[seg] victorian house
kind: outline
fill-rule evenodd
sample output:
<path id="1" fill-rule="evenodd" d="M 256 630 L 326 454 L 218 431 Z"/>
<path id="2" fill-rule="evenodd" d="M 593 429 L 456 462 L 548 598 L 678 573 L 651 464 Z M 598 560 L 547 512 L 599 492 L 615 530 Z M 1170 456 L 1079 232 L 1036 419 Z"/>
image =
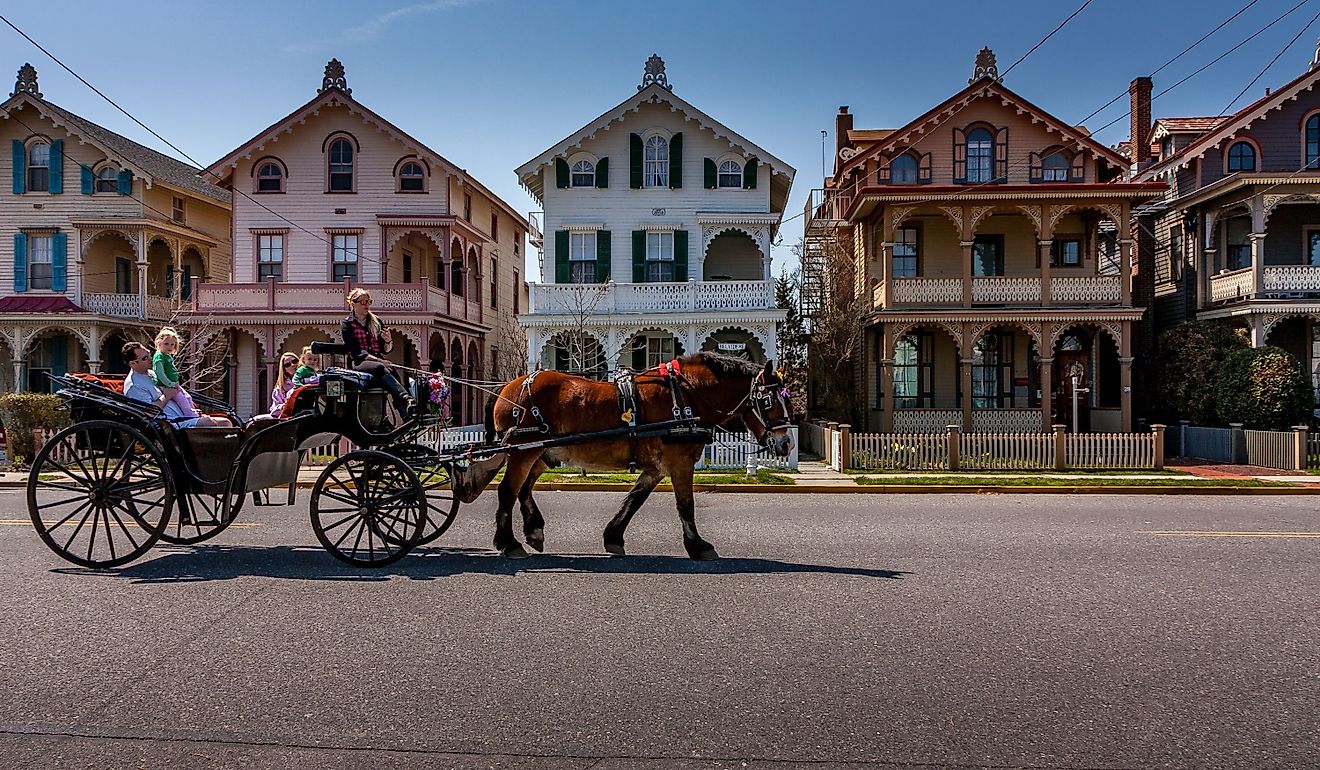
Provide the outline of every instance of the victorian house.
<path id="1" fill-rule="evenodd" d="M 1062 121 L 1007 88 L 999 78 L 991 51 L 984 49 L 966 88 L 899 128 L 857 130 L 846 106 L 836 116 L 835 173 L 807 201 L 803 274 L 819 278 L 831 253 L 851 260 L 857 278 L 851 290 L 864 298 L 864 346 L 855 378 L 865 429 L 889 432 L 941 432 L 951 424 L 975 432 L 1042 431 L 1057 423 L 1093 431 L 1132 430 L 1132 330 L 1145 311 L 1133 303 L 1130 225 L 1133 208 L 1162 194 L 1163 182 L 1125 183 L 1126 158 L 1093 139 L 1085 128 Z"/>
<path id="2" fill-rule="evenodd" d="M 1151 80 L 1139 77 L 1132 86 L 1133 140 L 1128 143 L 1135 181 L 1161 181 L 1169 186 L 1167 195 L 1140 210 L 1140 257 L 1152 276 L 1156 330 L 1190 319 L 1221 319 L 1246 330 L 1253 346 L 1276 345 L 1298 357 L 1320 386 L 1320 91 L 1320 48 L 1307 71 L 1232 115 L 1212 117 L 1168 117 L 1151 122 Z"/>
<path id="3" fill-rule="evenodd" d="M 372 292 L 374 310 L 395 333 L 394 360 L 405 365 L 477 379 L 505 376 L 508 363 L 520 366 L 524 358 L 522 333 L 514 319 L 526 301 L 523 268 L 527 223 L 515 210 L 455 164 L 355 100 L 339 61 L 330 61 L 317 95 L 213 164 L 207 171 L 234 192 L 233 240 L 236 245 L 232 283 L 202 284 L 195 288 L 191 316 L 201 344 L 218 334 L 228 337 L 231 395 L 241 414 L 265 410 L 279 355 L 318 340 L 337 340 L 347 292 L 359 284 Z M 454 398 L 456 420 L 476 419 L 479 392 L 459 387 Z"/>
<path id="4" fill-rule="evenodd" d="M 0 391 L 50 389 L 49 377 L 69 371 L 125 371 L 118 352 L 126 340 L 149 341 L 161 325 L 179 320 L 180 302 L 189 300 L 194 287 L 230 275 L 230 193 L 199 178 L 197 169 L 139 144 L 47 101 L 39 89 L 36 69 L 26 64 L 19 71 L 15 88 L 0 108 L 0 136 L 11 151 L 0 156 L 0 177 L 11 180 L 10 191 L 0 195 L 0 376 Z"/>
<path id="5" fill-rule="evenodd" d="M 532 285 L 526 313 L 518 318 L 528 332 L 529 365 L 599 375 L 619 365 L 643 369 L 676 356 L 701 350 L 720 350 L 760 361 L 777 356 L 776 325 L 786 314 L 775 308 L 770 249 L 777 232 L 795 169 L 674 94 L 659 56 L 651 56 L 635 93 L 515 170 L 522 184 L 543 206 L 544 233 L 540 282 Z"/>

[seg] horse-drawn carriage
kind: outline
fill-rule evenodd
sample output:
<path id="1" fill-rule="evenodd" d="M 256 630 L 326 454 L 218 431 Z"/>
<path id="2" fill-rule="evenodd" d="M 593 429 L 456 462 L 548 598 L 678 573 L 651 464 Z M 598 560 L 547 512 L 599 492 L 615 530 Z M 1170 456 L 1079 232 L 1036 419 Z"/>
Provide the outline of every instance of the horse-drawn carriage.
<path id="1" fill-rule="evenodd" d="M 491 426 L 503 432 L 499 442 L 473 444 L 446 452 L 417 440 L 440 420 L 427 412 L 427 378 L 414 379 L 415 412 L 398 413 L 387 393 L 362 372 L 331 367 L 316 384 L 292 391 L 279 418 L 257 418 L 240 427 L 175 428 L 156 408 L 123 395 L 123 377 L 68 375 L 55 378 L 74 423 L 51 438 L 34 459 L 27 490 L 30 517 L 42 540 L 61 557 L 82 566 L 111 568 L 142 556 L 160 539 L 173 544 L 199 544 L 232 525 L 248 498 L 285 487 L 292 505 L 302 456 L 309 450 L 346 439 L 356 447 L 329 463 L 312 487 L 309 508 L 314 535 L 328 552 L 351 565 L 380 567 L 395 562 L 418 545 L 433 541 L 449 528 L 462 502 L 471 502 L 494 474 L 497 463 L 465 478 L 469 462 L 507 455 L 520 463 L 516 480 L 502 484 L 495 545 L 508 556 L 522 551 L 507 530 L 508 511 L 517 498 L 528 517 L 532 484 L 555 450 L 571 452 L 589 443 L 625 452 L 626 465 L 643 464 L 642 493 L 625 501 L 629 517 L 664 473 L 673 473 L 677 492 L 681 469 L 686 466 L 688 500 L 691 492 L 692 445 L 708 440 L 710 427 L 742 411 L 759 418 L 765 447 L 772 432 L 786 430 L 787 413 L 769 366 L 749 381 L 694 383 L 674 369 L 661 380 L 634 391 L 635 404 L 622 422 L 588 408 L 584 414 L 545 417 L 536 399 L 535 374 L 505 385 L 488 410 Z M 226 404 L 194 395 L 199 409 L 225 415 L 236 427 L 242 423 Z M 662 419 L 636 420 L 648 401 L 664 401 Z M 677 461 L 644 451 L 652 446 L 679 447 Z M 597 402 L 615 392 L 611 384 L 589 383 Z M 694 541 L 713 554 L 709 544 L 689 538 L 690 511 L 685 518 L 684 538 L 695 558 Z M 555 391 L 575 378 L 544 372 Z M 315 343 L 317 353 L 343 352 L 340 344 Z M 772 448 L 785 455 L 788 445 L 781 436 Z M 619 554 L 626 520 L 617 529 Z M 697 402 L 687 405 L 683 394 L 690 390 Z M 580 412 L 581 398 L 565 406 Z"/>

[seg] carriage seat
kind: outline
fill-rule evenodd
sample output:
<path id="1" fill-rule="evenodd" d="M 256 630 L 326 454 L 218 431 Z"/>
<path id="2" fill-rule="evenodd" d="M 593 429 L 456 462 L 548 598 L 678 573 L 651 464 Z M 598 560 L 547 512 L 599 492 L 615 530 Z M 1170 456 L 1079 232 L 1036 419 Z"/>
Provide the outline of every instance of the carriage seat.
<path id="1" fill-rule="evenodd" d="M 69 375 L 83 381 L 102 386 L 118 394 L 123 394 L 125 375 L 109 375 L 85 373 L 72 373 Z"/>

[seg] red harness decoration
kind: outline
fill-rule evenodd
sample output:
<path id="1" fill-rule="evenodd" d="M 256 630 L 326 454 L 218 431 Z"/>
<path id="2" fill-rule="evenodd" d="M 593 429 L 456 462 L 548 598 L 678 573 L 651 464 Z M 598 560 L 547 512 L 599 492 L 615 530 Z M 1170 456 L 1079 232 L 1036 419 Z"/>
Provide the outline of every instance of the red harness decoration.
<path id="1" fill-rule="evenodd" d="M 657 369 L 661 375 L 666 376 L 681 377 L 682 375 L 680 360 L 676 358 L 671 361 L 659 364 Z"/>

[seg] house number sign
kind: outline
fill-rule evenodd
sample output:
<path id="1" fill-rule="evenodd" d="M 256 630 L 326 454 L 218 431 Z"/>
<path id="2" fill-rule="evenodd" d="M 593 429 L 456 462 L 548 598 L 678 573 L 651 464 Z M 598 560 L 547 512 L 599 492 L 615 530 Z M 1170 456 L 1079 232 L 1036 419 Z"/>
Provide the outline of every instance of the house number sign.
<path id="1" fill-rule="evenodd" d="M 666 215 L 666 209 L 662 208 L 652 208 L 652 215 L 654 216 L 661 217 Z"/>

